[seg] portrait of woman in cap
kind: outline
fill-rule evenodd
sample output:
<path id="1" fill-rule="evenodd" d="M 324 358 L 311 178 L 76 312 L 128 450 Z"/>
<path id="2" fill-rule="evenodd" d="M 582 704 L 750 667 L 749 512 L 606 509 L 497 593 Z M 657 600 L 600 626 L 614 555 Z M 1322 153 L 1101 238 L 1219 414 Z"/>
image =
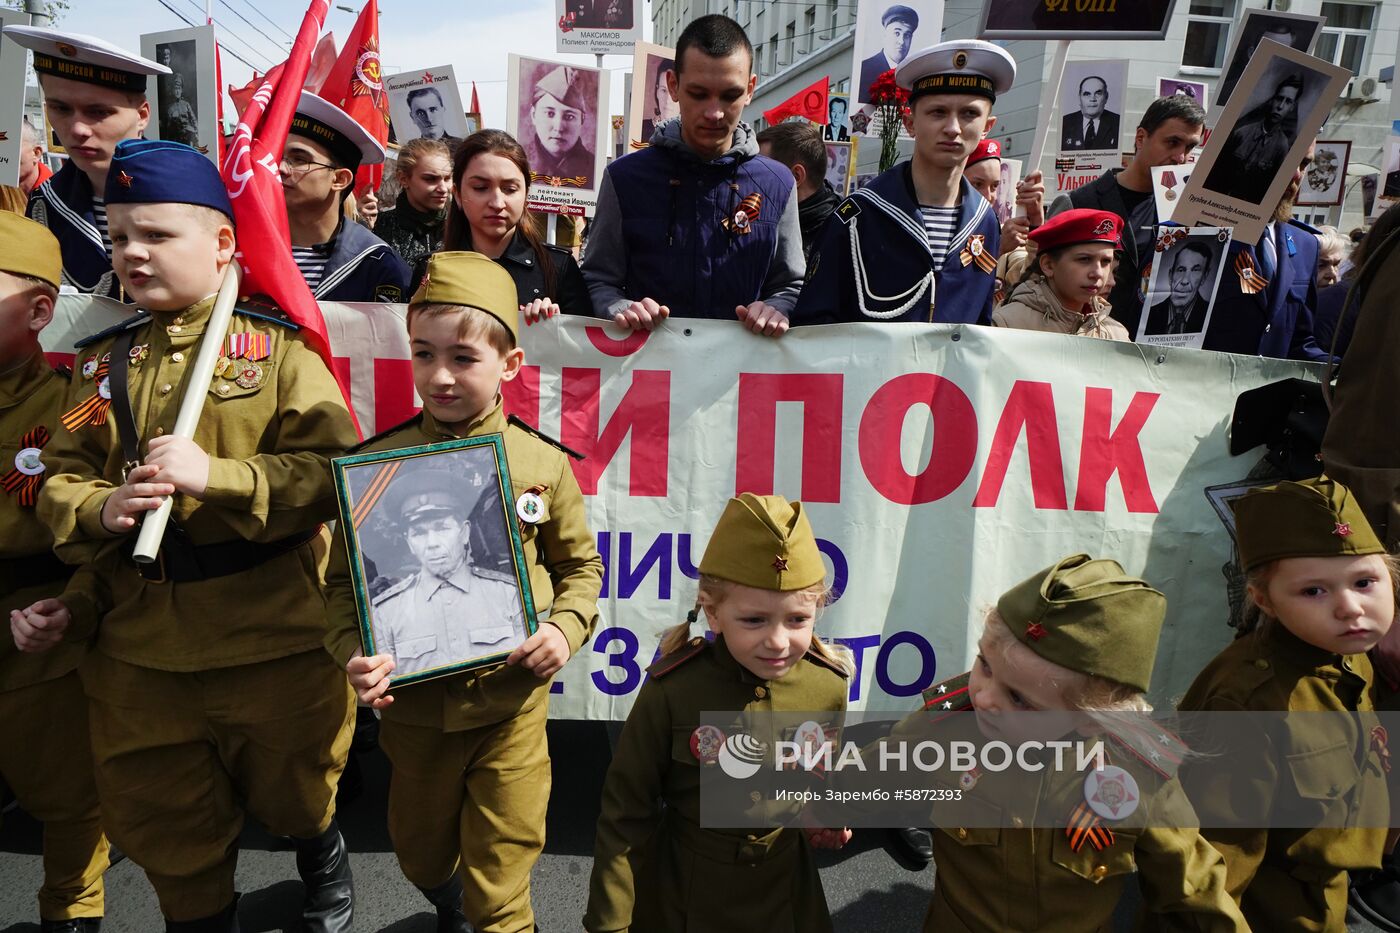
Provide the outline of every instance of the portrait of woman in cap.
<path id="1" fill-rule="evenodd" d="M 532 183 L 586 190 L 595 188 L 595 157 L 593 143 L 597 125 L 598 75 L 594 72 L 553 63 L 526 59 L 521 61 L 522 79 L 533 70 L 532 80 L 521 80 L 519 137 L 526 150 L 532 172 Z"/>

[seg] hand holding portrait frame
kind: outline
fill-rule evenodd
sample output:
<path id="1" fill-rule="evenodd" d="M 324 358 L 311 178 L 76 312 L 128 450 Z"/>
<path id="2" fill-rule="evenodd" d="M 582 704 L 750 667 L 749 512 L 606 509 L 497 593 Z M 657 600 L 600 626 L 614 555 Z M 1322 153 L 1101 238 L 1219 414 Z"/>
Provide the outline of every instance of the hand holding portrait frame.
<path id="1" fill-rule="evenodd" d="M 356 454 L 331 460 L 365 657 L 388 653 L 396 659 L 390 686 L 395 687 L 499 664 L 539 627 L 518 523 L 531 520 L 516 513 L 529 511 L 514 501 L 502 434 L 493 434 L 401 449 Z"/>

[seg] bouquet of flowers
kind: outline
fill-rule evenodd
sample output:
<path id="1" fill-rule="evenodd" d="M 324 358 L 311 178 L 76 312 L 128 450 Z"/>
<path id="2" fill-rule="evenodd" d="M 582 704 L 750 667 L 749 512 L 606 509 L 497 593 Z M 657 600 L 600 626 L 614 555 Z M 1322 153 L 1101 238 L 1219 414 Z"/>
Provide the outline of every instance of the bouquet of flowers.
<path id="1" fill-rule="evenodd" d="M 869 101 L 876 107 L 881 145 L 879 169 L 882 173 L 893 166 L 898 158 L 897 140 L 907 118 L 910 114 L 908 90 L 900 87 L 896 83 L 893 69 L 881 73 L 869 87 Z"/>

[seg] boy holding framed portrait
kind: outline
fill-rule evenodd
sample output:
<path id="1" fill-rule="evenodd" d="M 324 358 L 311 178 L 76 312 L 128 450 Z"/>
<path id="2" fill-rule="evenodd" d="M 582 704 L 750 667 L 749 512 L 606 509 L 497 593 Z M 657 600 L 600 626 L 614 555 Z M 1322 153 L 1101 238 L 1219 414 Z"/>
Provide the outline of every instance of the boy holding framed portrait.
<path id="1" fill-rule="evenodd" d="M 551 773 L 545 730 L 551 679 L 588 638 L 596 621 L 603 566 L 586 519 L 584 500 L 563 448 L 503 412 L 500 388 L 519 373 L 525 356 L 516 343 L 520 314 L 515 285 L 503 268 L 480 253 L 444 252 L 432 255 L 407 316 L 415 387 L 425 406 L 418 416 L 361 444 L 334 464 L 343 513 L 327 571 L 328 649 L 345 668 L 361 701 L 381 711 L 380 743 L 394 767 L 389 794 L 389 830 L 402 871 L 438 909 L 439 930 L 531 929 L 530 872 L 542 849 Z"/>

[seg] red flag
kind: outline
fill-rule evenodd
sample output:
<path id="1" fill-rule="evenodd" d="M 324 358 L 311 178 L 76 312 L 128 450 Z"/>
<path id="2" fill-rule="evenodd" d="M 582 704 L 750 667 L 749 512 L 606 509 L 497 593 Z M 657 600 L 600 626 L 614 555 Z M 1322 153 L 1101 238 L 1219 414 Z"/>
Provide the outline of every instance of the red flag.
<path id="1" fill-rule="evenodd" d="M 480 115 L 481 113 L 477 90 L 474 80 L 472 84 L 470 112 Z"/>
<path id="2" fill-rule="evenodd" d="M 380 59 L 377 0 L 369 0 L 360 15 L 340 54 L 321 86 L 319 95 L 346 112 L 383 146 L 387 146 L 390 121 L 388 101 L 383 85 Z M 382 180 L 383 165 L 379 164 L 359 168 L 354 191 L 359 194 L 370 188 L 377 190 Z"/>
<path id="3" fill-rule="evenodd" d="M 327 32 L 317 43 L 307 75 L 303 82 L 303 87 L 313 93 L 318 93 L 324 80 L 334 63 L 336 55 L 333 33 Z M 241 117 L 253 95 L 266 79 L 276 82 L 286 63 L 276 64 L 266 75 L 259 75 L 255 70 L 250 81 L 241 88 L 228 87 L 228 93 L 235 105 L 236 112 Z"/>
<path id="4" fill-rule="evenodd" d="M 824 77 L 777 106 L 764 112 L 764 118 L 770 125 L 779 123 L 791 116 L 801 116 L 819 124 L 826 124 L 828 120 L 829 77 Z"/>
<path id="5" fill-rule="evenodd" d="M 244 271 L 243 292 L 268 295 L 302 330 L 312 348 L 321 356 L 336 379 L 350 408 L 348 387 L 332 363 L 324 318 L 292 255 L 284 196 L 279 171 L 280 158 L 311 61 L 312 50 L 328 9 L 328 0 L 312 0 L 286 62 L 267 76 L 248 103 L 233 134 L 221 170 L 232 204 L 241 249 L 234 255 Z"/>

